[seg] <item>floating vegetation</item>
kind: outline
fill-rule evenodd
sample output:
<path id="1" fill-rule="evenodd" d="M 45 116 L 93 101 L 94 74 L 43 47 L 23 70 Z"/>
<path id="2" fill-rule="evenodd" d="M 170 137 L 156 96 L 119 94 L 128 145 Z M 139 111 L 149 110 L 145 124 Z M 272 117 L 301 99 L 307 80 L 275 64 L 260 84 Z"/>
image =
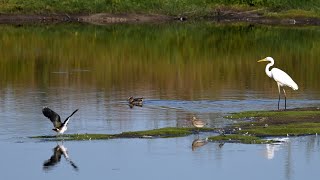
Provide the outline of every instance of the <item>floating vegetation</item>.
<path id="1" fill-rule="evenodd" d="M 115 138 L 114 135 L 104 134 L 64 134 L 62 135 L 54 136 L 56 135 L 49 136 L 33 136 L 29 138 L 42 139 L 47 141 L 64 140 L 97 140 L 108 139 Z"/>
<path id="2" fill-rule="evenodd" d="M 320 108 L 313 107 L 311 108 L 300 108 L 282 111 L 247 111 L 236 113 L 234 113 L 228 116 L 226 116 L 226 118 L 233 119 L 242 119 L 257 118 L 261 117 L 276 118 L 306 118 L 311 117 L 309 118 L 316 117 L 320 117 Z"/>
<path id="3" fill-rule="evenodd" d="M 68 140 L 100 140 L 104 139 L 125 138 L 164 138 L 181 137 L 197 133 L 198 132 L 208 132 L 212 131 L 212 132 L 216 130 L 215 128 L 184 128 L 170 127 L 166 127 L 168 128 L 164 128 L 149 130 L 141 131 L 123 132 L 119 134 L 65 134 L 57 136 L 33 136 L 29 138 L 34 138 L 48 140 L 48 141 L 53 140 L 61 140 L 59 139 Z"/>
<path id="4" fill-rule="evenodd" d="M 237 134 L 232 134 L 228 135 L 222 135 L 209 137 L 208 140 L 211 141 L 223 143 L 236 143 L 253 144 L 265 144 L 272 143 L 276 142 L 272 140 L 263 139 L 259 137 L 247 135 Z"/>
<path id="5" fill-rule="evenodd" d="M 242 126 L 241 130 L 236 133 L 245 133 L 253 135 L 260 137 L 275 136 L 299 136 L 316 134 L 320 134 L 320 123 L 300 123 L 286 124 L 282 124 L 268 125 L 267 127 L 259 125 L 259 123 L 254 123 L 254 122 L 248 126 L 248 124 L 244 124 L 244 126 Z M 241 126 L 241 122 L 237 125 Z"/>
<path id="6" fill-rule="evenodd" d="M 258 137 L 277 136 L 298 136 L 316 134 L 320 133 L 320 108 L 298 108 L 294 109 L 285 111 L 251 111 L 236 113 L 227 117 L 235 119 L 252 120 L 234 124 L 232 128 L 237 127 L 239 130 L 235 132 L 238 134 L 248 134 L 253 135 Z"/>
<path id="7" fill-rule="evenodd" d="M 165 138 L 182 137 L 201 132 L 222 132 L 226 134 L 214 136 L 208 138 L 209 141 L 220 142 L 224 143 L 227 142 L 232 142 L 248 144 L 259 144 L 274 143 L 278 141 L 274 140 L 270 140 L 264 139 L 264 137 L 283 136 L 300 136 L 305 135 L 320 134 L 320 108 L 300 108 L 298 109 L 294 109 L 283 111 L 250 111 L 231 114 L 228 118 L 237 119 L 242 119 L 243 121 L 224 128 L 224 130 L 212 128 L 186 128 L 170 127 L 150 130 L 140 131 L 123 132 L 118 134 L 66 134 L 58 136 L 37 136 L 29 137 L 49 141 L 62 140 L 97 140 L 121 138 Z"/>

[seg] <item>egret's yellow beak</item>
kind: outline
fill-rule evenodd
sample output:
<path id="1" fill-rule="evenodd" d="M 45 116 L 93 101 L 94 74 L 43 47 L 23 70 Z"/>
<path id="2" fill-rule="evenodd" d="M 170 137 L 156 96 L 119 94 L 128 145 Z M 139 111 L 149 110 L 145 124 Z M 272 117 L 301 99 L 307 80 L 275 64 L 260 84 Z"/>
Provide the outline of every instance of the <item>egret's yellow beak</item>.
<path id="1" fill-rule="evenodd" d="M 262 59 L 256 62 L 262 62 L 267 61 L 265 57 L 264 59 Z"/>

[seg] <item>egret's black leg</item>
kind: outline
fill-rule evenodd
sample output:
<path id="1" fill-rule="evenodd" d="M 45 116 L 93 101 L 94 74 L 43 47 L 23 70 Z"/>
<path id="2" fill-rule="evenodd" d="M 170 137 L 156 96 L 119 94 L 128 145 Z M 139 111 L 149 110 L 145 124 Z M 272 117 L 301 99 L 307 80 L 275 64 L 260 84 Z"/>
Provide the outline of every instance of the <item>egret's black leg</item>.
<path id="1" fill-rule="evenodd" d="M 280 99 L 280 95 L 279 93 L 278 104 L 278 111 L 279 109 Z"/>
<path id="2" fill-rule="evenodd" d="M 279 95 L 278 102 L 278 109 L 279 111 L 280 98 L 280 93 L 281 95 L 280 90 L 280 86 L 277 82 Z"/>
<path id="3" fill-rule="evenodd" d="M 284 89 L 283 90 L 285 98 L 285 111 L 286 109 L 286 93 Z"/>

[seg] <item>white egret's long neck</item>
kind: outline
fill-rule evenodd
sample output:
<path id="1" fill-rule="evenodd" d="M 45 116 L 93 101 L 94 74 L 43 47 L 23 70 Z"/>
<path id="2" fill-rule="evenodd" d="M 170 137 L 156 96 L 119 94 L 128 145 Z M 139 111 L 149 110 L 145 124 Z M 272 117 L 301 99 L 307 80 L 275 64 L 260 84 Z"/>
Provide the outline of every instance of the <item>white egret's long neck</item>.
<path id="1" fill-rule="evenodd" d="M 271 70 L 269 70 L 271 66 L 275 65 L 274 64 L 274 61 L 270 61 L 270 63 L 268 63 L 265 69 L 265 71 L 268 77 L 269 76 L 271 79 L 272 77 L 272 75 Z"/>

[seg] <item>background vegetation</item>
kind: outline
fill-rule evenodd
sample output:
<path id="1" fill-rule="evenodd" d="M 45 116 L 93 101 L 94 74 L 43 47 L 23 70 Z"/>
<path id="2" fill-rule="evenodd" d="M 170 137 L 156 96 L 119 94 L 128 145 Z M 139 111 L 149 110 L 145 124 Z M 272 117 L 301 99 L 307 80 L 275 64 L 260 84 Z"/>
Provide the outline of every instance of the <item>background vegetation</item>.
<path id="1" fill-rule="evenodd" d="M 31 26 L 16 27 L 12 26 L 0 26 L 0 54 L 2 54 L 0 61 L 0 89 L 8 87 L 24 86 L 33 87 L 56 87 L 73 85 L 83 89 L 95 87 L 99 89 L 122 91 L 124 89 L 131 89 L 139 91 L 143 89 L 155 89 L 162 94 L 182 98 L 200 95 L 216 98 L 235 90 L 243 93 L 244 97 L 248 95 L 248 89 L 260 92 L 271 97 L 277 97 L 278 93 L 275 82 L 267 77 L 264 71 L 266 63 L 257 63 L 258 60 L 268 56 L 273 56 L 276 62 L 275 66 L 287 72 L 299 84 L 299 91 L 287 90 L 288 96 L 306 95 L 310 92 L 319 92 L 320 86 L 318 75 L 320 64 L 320 32 L 318 27 L 302 27 L 296 28 L 241 25 L 218 25 L 210 23 L 199 23 L 195 25 L 186 23 L 174 23 L 176 24 L 142 25 L 83 26 L 74 24 L 67 25 Z"/>
<path id="2" fill-rule="evenodd" d="M 114 13 L 126 13 L 130 12 L 147 13 L 158 13 L 172 15 L 188 14 L 189 15 L 200 15 L 207 14 L 218 8 L 224 7 L 240 9 L 244 9 L 265 8 L 269 11 L 289 11 L 289 14 L 312 15 L 319 15 L 320 7 L 320 0 L 303 0 L 305 1 L 297 0 L 27 0 L 0 0 L 0 13 L 99 13 L 103 12 Z"/>

